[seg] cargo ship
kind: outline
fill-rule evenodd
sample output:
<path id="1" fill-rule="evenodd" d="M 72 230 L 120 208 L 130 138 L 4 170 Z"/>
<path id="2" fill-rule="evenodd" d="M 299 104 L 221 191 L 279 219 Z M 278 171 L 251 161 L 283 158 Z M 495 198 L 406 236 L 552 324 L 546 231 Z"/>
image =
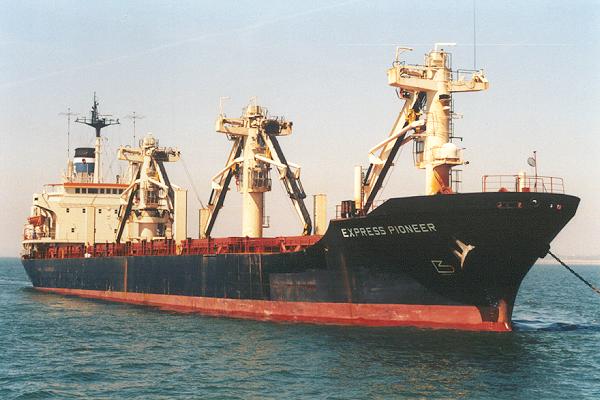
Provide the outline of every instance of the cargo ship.
<path id="1" fill-rule="evenodd" d="M 91 116 L 76 120 L 96 129 L 96 147 L 76 148 L 73 160 L 69 159 L 62 183 L 50 185 L 35 195 L 24 233 L 22 263 L 34 287 L 39 291 L 213 315 L 273 321 L 370 326 L 401 326 L 488 331 L 510 331 L 513 307 L 521 282 L 537 259 L 547 254 L 551 242 L 574 215 L 580 199 L 564 193 L 563 179 L 522 172 L 511 175 L 485 175 L 480 192 L 459 193 L 459 166 L 467 164 L 453 132 L 454 93 L 483 91 L 490 85 L 482 70 L 453 70 L 445 44 L 437 44 L 419 65 L 408 64 L 400 58 L 409 48 L 399 48 L 386 76 L 403 104 L 387 137 L 368 151 L 369 167 L 355 167 L 353 198 L 337 205 L 335 217 L 328 221 L 326 194 L 314 194 L 312 215 L 307 209 L 305 192 L 300 179 L 300 166 L 287 160 L 278 139 L 292 133 L 293 123 L 283 118 L 270 116 L 266 109 L 252 101 L 239 118 L 228 118 L 221 109 L 215 127 L 232 145 L 224 167 L 212 178 L 209 202 L 199 210 L 199 238 L 187 236 L 187 191 L 170 182 L 165 165 L 180 160 L 179 149 L 159 146 L 158 140 L 149 134 L 135 147 L 123 146 L 118 149 L 118 159 L 128 162 L 128 173 L 110 183 L 104 183 L 100 164 L 102 129 L 118 122 L 100 114 L 95 96 Z M 425 171 L 424 195 L 376 201 L 402 146 L 412 146 L 414 166 Z M 263 199 L 272 186 L 271 172 L 281 181 L 297 214 L 302 231 L 298 236 L 265 237 L 262 232 L 269 226 Z M 215 238 L 211 234 L 233 181 L 243 200 L 241 236 Z"/>

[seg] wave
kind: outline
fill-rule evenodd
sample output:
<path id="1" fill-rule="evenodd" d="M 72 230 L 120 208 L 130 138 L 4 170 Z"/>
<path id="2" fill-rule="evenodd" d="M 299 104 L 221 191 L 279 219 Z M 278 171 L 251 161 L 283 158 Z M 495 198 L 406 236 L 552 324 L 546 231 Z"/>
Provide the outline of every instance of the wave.
<path id="1" fill-rule="evenodd" d="M 600 324 L 586 324 L 566 322 L 552 322 L 536 320 L 513 320 L 513 326 L 515 331 L 521 331 L 526 332 L 530 331 L 553 332 L 578 331 L 583 331 L 600 332 Z"/>
<path id="2" fill-rule="evenodd" d="M 27 286 L 31 286 L 31 284 L 28 280 L 10 279 L 6 279 L 0 278 L 0 285 L 16 285 L 23 286 L 23 285 Z"/>

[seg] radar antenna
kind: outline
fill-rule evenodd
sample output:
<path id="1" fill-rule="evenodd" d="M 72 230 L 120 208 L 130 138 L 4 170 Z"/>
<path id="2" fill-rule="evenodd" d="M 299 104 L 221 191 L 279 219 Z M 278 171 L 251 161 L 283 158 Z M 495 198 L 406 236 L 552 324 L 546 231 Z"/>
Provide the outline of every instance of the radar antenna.
<path id="1" fill-rule="evenodd" d="M 101 166 L 100 162 L 101 146 L 101 129 L 108 126 L 119 124 L 119 119 L 106 118 L 111 115 L 101 115 L 98 111 L 98 102 L 94 91 L 93 106 L 89 118 L 83 117 L 79 117 L 74 121 L 78 123 L 82 123 L 95 128 L 96 141 L 95 146 L 95 158 L 94 183 L 99 183 L 101 179 Z"/>

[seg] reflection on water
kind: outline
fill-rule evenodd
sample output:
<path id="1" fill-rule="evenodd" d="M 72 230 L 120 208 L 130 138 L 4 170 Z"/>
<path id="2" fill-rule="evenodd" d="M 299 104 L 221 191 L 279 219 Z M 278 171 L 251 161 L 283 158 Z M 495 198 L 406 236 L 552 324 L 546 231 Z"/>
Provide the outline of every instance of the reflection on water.
<path id="1" fill-rule="evenodd" d="M 535 267 L 524 283 L 515 308 L 515 333 L 485 333 L 405 328 L 368 328 L 282 324 L 208 317 L 135 306 L 40 293 L 24 286 L 25 278 L 17 260 L 0 261 L 0 337 L 6 346 L 0 347 L 0 398 L 24 397 L 87 398 L 347 398 L 566 398 L 600 397 L 600 359 L 597 355 L 597 345 L 600 339 L 600 302 L 558 268 Z M 583 268 L 580 272 L 600 282 L 600 268 Z"/>

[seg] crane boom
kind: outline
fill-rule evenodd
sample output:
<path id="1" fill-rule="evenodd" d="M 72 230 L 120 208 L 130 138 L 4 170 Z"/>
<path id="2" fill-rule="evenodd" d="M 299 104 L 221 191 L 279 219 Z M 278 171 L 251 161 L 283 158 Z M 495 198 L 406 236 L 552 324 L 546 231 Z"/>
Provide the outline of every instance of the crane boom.
<path id="1" fill-rule="evenodd" d="M 388 136 L 388 140 L 384 141 L 383 145 L 374 147 L 369 154 L 370 164 L 364 179 L 361 203 L 355 206 L 364 214 L 368 212 L 381 188 L 386 177 L 401 146 L 406 143 L 405 139 L 408 132 L 412 129 L 411 124 L 415 123 L 417 118 L 420 114 L 426 99 L 426 92 L 420 92 L 417 94 L 412 94 L 406 100 Z M 380 150 L 378 157 L 375 155 L 375 151 Z M 423 124 L 414 127 L 415 130 Z"/>
<path id="2" fill-rule="evenodd" d="M 212 185 L 213 185 L 207 208 L 208 212 L 206 226 L 204 232 L 200 232 L 202 237 L 209 237 L 216 221 L 218 214 L 223 205 L 231 180 L 234 175 L 234 168 L 236 164 L 235 160 L 241 155 L 241 139 L 237 138 L 234 143 L 226 164 L 226 168 L 214 177 L 213 176 Z"/>

